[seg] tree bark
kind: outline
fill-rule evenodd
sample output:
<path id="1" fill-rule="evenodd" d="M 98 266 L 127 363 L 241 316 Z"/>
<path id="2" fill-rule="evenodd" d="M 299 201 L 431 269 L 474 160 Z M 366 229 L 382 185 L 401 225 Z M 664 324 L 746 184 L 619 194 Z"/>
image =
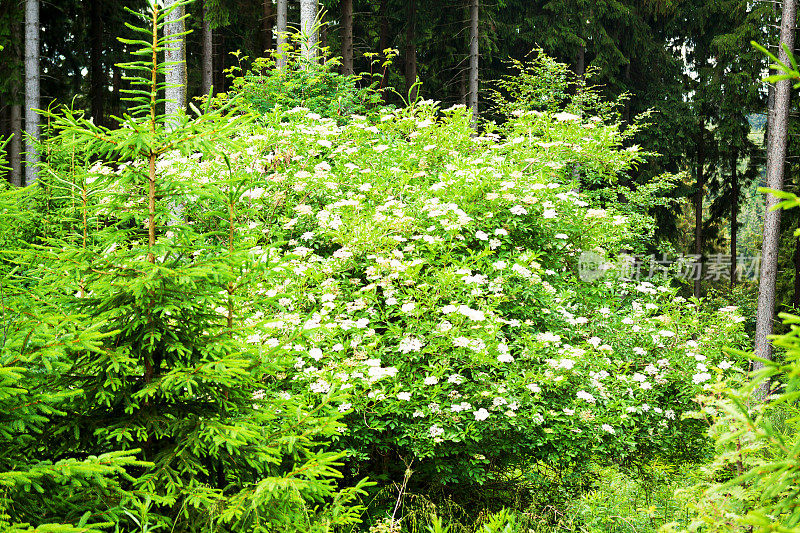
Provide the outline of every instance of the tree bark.
<path id="1" fill-rule="evenodd" d="M 410 0 L 408 6 L 408 16 L 406 38 L 405 63 L 405 86 L 409 101 L 414 101 L 417 97 L 417 88 L 414 87 L 417 77 L 416 38 L 416 0 Z"/>
<path id="2" fill-rule="evenodd" d="M 36 144 L 39 139 L 39 115 L 35 110 L 40 108 L 40 65 L 39 34 L 40 30 L 39 13 L 39 0 L 26 0 L 25 23 L 25 128 L 26 135 L 25 144 L 25 185 L 33 185 L 38 179 L 37 164 L 39 160 Z"/>
<path id="3" fill-rule="evenodd" d="M 166 22 L 164 29 L 165 37 L 174 41 L 166 45 L 165 54 L 165 61 L 172 64 L 166 66 L 166 81 L 167 87 L 165 91 L 166 102 L 164 111 L 168 115 L 174 115 L 181 109 L 186 109 L 186 84 L 187 78 L 185 48 L 185 36 L 181 35 L 184 31 L 184 6 L 174 7 L 178 0 L 168 0 L 165 2 Z"/>
<path id="4" fill-rule="evenodd" d="M 385 60 L 386 56 L 383 51 L 389 48 L 389 27 L 387 11 L 388 13 L 388 0 L 381 0 L 379 6 L 379 42 L 380 52 Z"/>
<path id="5" fill-rule="evenodd" d="M 94 123 L 100 126 L 105 125 L 104 106 L 104 102 L 107 80 L 102 64 L 103 44 L 103 23 L 101 14 L 102 6 L 100 0 L 90 0 L 89 4 L 90 16 L 90 63 L 91 79 L 90 91 L 91 113 Z"/>
<path id="6" fill-rule="evenodd" d="M 705 182 L 704 166 L 705 162 L 705 121 L 702 115 L 699 121 L 699 133 L 697 153 L 696 189 L 694 201 L 695 207 L 695 242 L 694 253 L 699 263 L 698 271 L 694 282 L 694 296 L 700 299 L 702 290 L 703 258 L 703 205 Z"/>
<path id="7" fill-rule="evenodd" d="M 115 65 L 112 68 L 112 83 L 111 106 L 111 114 L 118 117 L 121 115 L 121 92 L 122 84 L 121 69 Z"/>
<path id="8" fill-rule="evenodd" d="M 772 346 L 768 336 L 772 333 L 775 310 L 775 297 L 780 231 L 780 210 L 771 210 L 780 201 L 774 196 L 768 193 L 764 223 L 760 278 L 756 319 L 755 344 L 755 356 L 763 359 L 772 360 Z M 766 175 L 767 187 L 776 190 L 783 190 L 784 168 L 788 136 L 788 121 L 791 85 L 790 80 L 782 80 L 776 83 L 774 109 L 770 110 L 769 132 Z M 792 50 L 794 46 L 794 29 L 796 18 L 796 0 L 783 0 L 781 24 L 779 59 L 789 65 L 789 59 L 784 48 Z M 769 390 L 769 384 L 766 380 L 759 385 L 755 394 L 757 398 L 763 398 Z M 754 372 L 764 367 L 764 363 L 756 360 L 753 365 Z"/>
<path id="9" fill-rule="evenodd" d="M 738 265 L 737 262 L 737 239 L 738 223 L 739 197 L 740 193 L 737 172 L 738 153 L 736 151 L 731 157 L 731 186 L 732 194 L 730 210 L 731 225 L 730 236 L 730 253 L 731 257 L 730 272 L 730 288 L 733 289 L 737 280 Z"/>
<path id="10" fill-rule="evenodd" d="M 800 239 L 794 238 L 795 242 L 794 257 L 793 256 L 794 270 L 794 287 L 792 305 L 795 310 L 800 310 Z M 797 230 L 800 231 L 800 225 Z"/>
<path id="11" fill-rule="evenodd" d="M 317 16 L 318 0 L 300 0 L 301 29 L 302 37 L 301 48 L 302 56 L 309 62 L 316 60 L 319 38 L 315 24 Z"/>
<path id="12" fill-rule="evenodd" d="M 585 62 L 585 46 L 580 45 L 578 49 L 576 56 L 576 70 L 575 68 L 576 75 L 580 78 L 584 78 L 586 69 Z"/>
<path id="13" fill-rule="evenodd" d="M 469 81 L 469 92 L 468 105 L 472 111 L 472 127 L 477 130 L 479 113 L 478 102 L 479 66 L 479 0 L 471 0 L 470 7 L 470 58 Z"/>
<path id="14" fill-rule="evenodd" d="M 273 8 L 273 0 L 263 0 L 263 17 L 262 21 L 263 29 L 263 50 L 266 56 L 273 48 L 273 23 L 274 25 L 273 16 L 274 15 Z"/>
<path id="15" fill-rule="evenodd" d="M 21 158 L 22 140 L 22 112 L 20 84 L 17 75 L 13 77 L 11 87 L 11 97 L 10 126 L 12 137 L 9 143 L 9 160 L 11 168 L 11 184 L 17 186 L 23 186 L 22 162 Z M 19 23 L 14 22 L 11 29 L 12 41 L 11 45 L 16 64 L 22 64 L 21 49 L 19 44 L 21 41 L 21 28 Z"/>
<path id="16" fill-rule="evenodd" d="M 207 95 L 211 93 L 213 89 L 213 33 L 210 21 L 210 12 L 208 4 L 208 0 L 203 0 L 202 9 L 202 93 Z M 269 1 L 265 0 L 265 3 Z"/>
<path id="17" fill-rule="evenodd" d="M 341 16 L 342 18 L 342 24 L 341 28 L 342 34 L 342 73 L 346 76 L 350 76 L 354 74 L 353 56 L 353 0 L 342 0 L 341 4 L 342 10 Z"/>
<path id="18" fill-rule="evenodd" d="M 287 64 L 288 32 L 288 0 L 277 0 L 277 17 L 276 21 L 277 41 L 277 67 L 281 69 L 285 68 Z"/>

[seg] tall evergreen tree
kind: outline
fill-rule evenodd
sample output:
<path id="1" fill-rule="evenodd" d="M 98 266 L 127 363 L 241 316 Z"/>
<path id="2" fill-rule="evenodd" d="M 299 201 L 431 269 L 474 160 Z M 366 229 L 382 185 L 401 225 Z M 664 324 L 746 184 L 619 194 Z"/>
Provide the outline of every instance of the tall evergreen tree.
<path id="1" fill-rule="evenodd" d="M 37 165 L 39 158 L 37 143 L 40 135 L 39 126 L 40 122 L 38 113 L 36 110 L 40 108 L 40 41 L 39 0 L 26 0 L 25 5 L 25 131 L 26 135 L 25 144 L 25 185 L 31 185 L 37 181 L 38 177 Z"/>
<path id="2" fill-rule="evenodd" d="M 775 311 L 775 297 L 780 229 L 780 211 L 772 208 L 781 201 L 772 194 L 768 194 L 764 224 L 755 337 L 755 357 L 770 360 L 772 356 L 772 345 L 768 337 L 772 333 Z M 774 109 L 770 109 L 767 155 L 767 188 L 778 191 L 783 190 L 784 169 L 786 154 L 791 84 L 789 79 L 776 82 Z M 794 37 L 796 21 L 796 0 L 783 0 L 781 14 L 781 26 L 779 58 L 785 65 L 790 63 L 787 50 L 792 51 L 794 47 Z M 769 384 L 765 381 L 758 388 L 756 394 L 762 398 L 768 391 Z M 754 366 L 755 370 L 763 368 L 764 364 L 756 359 Z"/>

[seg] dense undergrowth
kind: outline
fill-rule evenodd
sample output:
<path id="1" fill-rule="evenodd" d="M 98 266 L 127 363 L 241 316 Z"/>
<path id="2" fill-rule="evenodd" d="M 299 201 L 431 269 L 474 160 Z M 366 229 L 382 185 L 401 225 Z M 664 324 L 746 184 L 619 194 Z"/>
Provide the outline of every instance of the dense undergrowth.
<path id="1" fill-rule="evenodd" d="M 100 128 L 67 109 L 51 116 L 38 185 L 0 195 L 3 329 L 0 360 L 0 522 L 9 531 L 491 531 L 652 531 L 665 523 L 688 528 L 712 508 L 731 516 L 731 530 L 753 505 L 758 483 L 733 511 L 718 484 L 734 478 L 723 439 L 717 460 L 710 432 L 738 431 L 739 474 L 773 453 L 754 423 L 726 401 L 726 391 L 744 381 L 748 357 L 725 348 L 746 345 L 741 317 L 734 307 L 718 309 L 679 297 L 668 272 L 619 270 L 625 258 L 654 247 L 649 209 L 670 177 L 633 191 L 617 185 L 620 178 L 646 155 L 625 144 L 633 129 L 623 131 L 612 109 L 586 94 L 539 106 L 519 88 L 547 79 L 555 95 L 571 85 L 565 68 L 540 58 L 521 73 L 525 85 L 506 84 L 507 122 L 474 135 L 468 110 L 424 101 L 393 110 L 318 66 L 301 65 L 260 80 L 258 66 L 195 117 L 158 115 L 158 100 L 141 99 L 115 131 Z M 323 80 L 311 106 L 337 101 L 362 106 L 363 115 L 283 106 L 296 83 L 315 78 Z M 164 88 L 141 78 L 150 95 Z M 720 416 L 725 406 L 738 423 Z"/>

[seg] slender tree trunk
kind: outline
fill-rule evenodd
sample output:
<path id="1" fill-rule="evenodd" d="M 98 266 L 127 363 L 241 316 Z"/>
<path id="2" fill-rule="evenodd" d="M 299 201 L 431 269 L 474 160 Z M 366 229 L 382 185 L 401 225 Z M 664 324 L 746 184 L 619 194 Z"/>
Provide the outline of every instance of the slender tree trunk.
<path id="1" fill-rule="evenodd" d="M 10 137 L 11 131 L 11 120 L 10 116 L 11 108 L 8 98 L 10 97 L 10 93 L 6 93 L 0 92 L 0 139 L 4 140 Z M 0 179 L 9 183 L 11 182 L 11 175 L 10 170 L 0 170 Z M 5 144 L 6 156 L 9 147 Z"/>
<path id="2" fill-rule="evenodd" d="M 40 159 L 35 144 L 39 139 L 39 115 L 34 111 L 40 107 L 40 65 L 39 34 L 40 30 L 39 15 L 39 0 L 26 0 L 25 23 L 25 128 L 26 135 L 25 144 L 25 185 L 33 185 L 38 179 L 37 163 Z"/>
<path id="3" fill-rule="evenodd" d="M 111 106 L 111 111 L 113 115 L 119 117 L 121 113 L 121 94 L 122 82 L 121 69 L 116 65 L 112 67 L 112 83 Z"/>
<path id="4" fill-rule="evenodd" d="M 286 55 L 288 46 L 288 0 L 277 0 L 277 17 L 276 21 L 277 41 L 277 67 L 281 69 L 285 68 L 287 64 L 287 59 Z"/>
<path id="5" fill-rule="evenodd" d="M 213 33 L 210 21 L 210 13 L 208 4 L 208 0 L 203 0 L 202 11 L 202 93 L 208 95 L 213 89 L 213 58 L 214 54 L 213 47 Z M 265 0 L 265 3 L 269 1 Z"/>
<path id="6" fill-rule="evenodd" d="M 341 30 L 342 34 L 341 38 L 342 42 L 342 73 L 346 76 L 354 75 L 353 56 L 353 0 L 342 0 L 341 3 L 342 13 L 341 11 L 342 23 Z M 383 48 L 380 49 L 382 54 Z"/>
<path id="7" fill-rule="evenodd" d="M 13 102 L 10 112 L 10 125 L 12 138 L 9 144 L 9 159 L 11 170 L 10 181 L 12 185 L 21 186 L 22 182 L 21 148 L 22 128 L 22 106 Z"/>
<path id="8" fill-rule="evenodd" d="M 388 10 L 388 0 L 380 0 L 379 9 L 379 41 L 380 53 L 383 54 L 385 50 L 389 48 L 389 35 Z M 386 57 L 384 53 L 383 57 Z"/>
<path id="9" fill-rule="evenodd" d="M 273 26 L 274 22 L 273 17 L 274 14 L 273 9 L 273 0 L 263 0 L 263 15 L 262 24 L 263 28 L 262 32 L 263 36 L 263 49 L 266 56 L 273 48 Z"/>
<path id="10" fill-rule="evenodd" d="M 697 257 L 699 262 L 699 271 L 694 281 L 694 296 L 699 299 L 702 293 L 703 257 L 703 241 L 704 237 L 703 232 L 703 206 L 705 182 L 704 166 L 705 162 L 704 142 L 705 140 L 705 122 L 702 115 L 699 122 L 699 135 L 697 152 L 696 191 L 694 200 L 695 208 L 695 244 L 694 253 Z"/>
<path id="11" fill-rule="evenodd" d="M 165 37 L 175 41 L 167 45 L 165 52 L 165 61 L 172 64 L 166 67 L 166 79 L 167 87 L 165 91 L 166 102 L 165 107 L 165 114 L 171 115 L 186 107 L 186 90 L 187 78 L 185 48 L 185 36 L 181 35 L 184 31 L 184 6 L 174 7 L 178 0 L 166 0 L 165 5 L 165 11 L 167 12 L 165 28 Z"/>
<path id="12" fill-rule="evenodd" d="M 579 46 L 576 56 L 576 67 L 575 72 L 578 77 L 583 78 L 585 75 L 586 68 L 585 63 L 585 46 Z"/>
<path id="13" fill-rule="evenodd" d="M 468 89 L 467 86 L 467 69 L 461 68 L 459 75 L 459 104 L 466 106 L 467 104 Z"/>
<path id="14" fill-rule="evenodd" d="M 780 210 L 771 210 L 780 201 L 774 196 L 768 193 L 764 223 L 760 278 L 756 319 L 755 346 L 755 356 L 769 361 L 772 357 L 772 344 L 767 338 L 772 332 L 775 309 L 775 297 L 779 242 L 780 236 Z M 791 81 L 782 80 L 776 83 L 774 108 L 770 114 L 770 125 L 767 154 L 767 187 L 776 190 L 782 190 L 788 133 L 788 120 L 790 101 Z M 792 50 L 794 46 L 794 28 L 796 20 L 796 0 L 783 0 L 780 41 L 779 59 L 786 64 L 790 63 L 784 48 Z M 756 398 L 763 398 L 769 390 L 769 384 L 765 379 L 756 392 Z M 755 360 L 753 370 L 763 369 L 764 363 Z"/>
<path id="15" fill-rule="evenodd" d="M 468 105 L 472 111 L 472 127 L 477 130 L 479 113 L 478 102 L 479 72 L 479 0 L 471 0 L 470 5 L 470 58 L 469 81 L 469 94 Z"/>
<path id="16" fill-rule="evenodd" d="M 101 126 L 105 125 L 104 105 L 104 100 L 106 89 L 106 76 L 102 65 L 103 43 L 103 24 L 101 15 L 102 5 L 100 0 L 90 0 L 89 4 L 90 16 L 90 62 L 91 80 L 90 91 L 91 113 L 93 119 L 96 124 Z"/>
<path id="17" fill-rule="evenodd" d="M 730 210 L 731 225 L 730 236 L 730 253 L 731 257 L 730 274 L 730 286 L 732 290 L 737 280 L 737 252 L 737 237 L 738 223 L 739 197 L 740 193 L 737 172 L 738 153 L 734 152 L 731 158 L 731 184 L 732 194 Z"/>
<path id="18" fill-rule="evenodd" d="M 794 237 L 795 245 L 793 260 L 794 266 L 794 287 L 792 304 L 794 309 L 796 310 L 800 309 L 800 239 Z M 800 231 L 800 223 L 798 226 L 798 231 Z"/>
<path id="19" fill-rule="evenodd" d="M 412 88 L 416 82 L 417 76 L 416 39 L 416 0 L 409 0 L 408 7 L 408 16 L 406 38 L 405 63 L 405 87 L 410 101 L 416 100 L 418 91 L 414 87 L 412 95 Z"/>
<path id="20" fill-rule="evenodd" d="M 23 185 L 22 162 L 21 158 L 22 138 L 22 111 L 20 86 L 16 75 L 12 81 L 11 90 L 11 100 L 10 126 L 12 137 L 9 146 L 9 160 L 11 168 L 11 181 L 12 185 L 19 186 Z M 22 57 L 20 45 L 21 40 L 21 26 L 16 22 L 12 24 L 11 32 L 12 38 L 12 53 L 14 56 L 17 64 L 21 64 Z"/>
<path id="21" fill-rule="evenodd" d="M 300 0 L 301 32 L 303 37 L 301 45 L 302 56 L 308 61 L 314 61 L 317 56 L 317 50 L 319 39 L 315 24 L 317 16 L 318 0 Z"/>

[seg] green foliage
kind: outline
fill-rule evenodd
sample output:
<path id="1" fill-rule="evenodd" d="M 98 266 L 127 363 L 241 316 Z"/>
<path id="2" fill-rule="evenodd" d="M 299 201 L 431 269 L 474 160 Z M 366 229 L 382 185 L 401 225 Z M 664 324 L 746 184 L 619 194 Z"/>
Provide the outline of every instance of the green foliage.
<path id="1" fill-rule="evenodd" d="M 228 71 L 234 83 L 229 95 L 236 95 L 246 104 L 248 109 L 260 115 L 272 113 L 276 107 L 283 110 L 303 107 L 323 117 L 336 119 L 341 125 L 351 115 L 370 115 L 382 103 L 381 92 L 377 90 L 378 81 L 371 80 L 369 74 L 345 76 L 336 72 L 341 63 L 338 59 L 328 57 L 325 50 L 320 50 L 321 62 L 314 61 L 310 62 L 301 55 L 299 43 L 302 39 L 301 34 L 292 34 L 289 40 L 297 45 L 284 51 L 287 62 L 285 68 L 277 69 L 275 58 L 263 57 L 255 59 L 247 70 L 240 65 L 249 58 L 237 56 L 240 66 L 233 67 Z M 383 69 L 388 68 L 391 59 L 383 62 Z M 370 85 L 364 87 L 358 86 L 365 82 Z"/>
<path id="2" fill-rule="evenodd" d="M 38 190 L 11 191 L 2 197 L 4 218 L 19 218 L 21 202 L 31 195 L 45 195 L 47 216 L 58 220 L 58 230 L 40 234 L 33 246 L 2 251 L 8 268 L 2 278 L 3 343 L 0 347 L 0 480 L 12 531 L 27 531 L 27 523 L 38 523 L 36 531 L 153 530 L 210 531 L 322 530 L 356 521 L 359 507 L 352 502 L 364 489 L 363 481 L 338 490 L 335 480 L 341 454 L 323 447 L 338 430 L 337 413 L 324 406 L 341 398 L 335 390 L 322 399 L 286 395 L 275 384 L 290 362 L 278 352 L 250 343 L 261 322 L 256 311 L 266 305 L 265 289 L 273 280 L 270 246 L 253 254 L 261 234 L 244 222 L 250 217 L 241 195 L 258 182 L 248 173 L 233 173 L 224 149 L 234 152 L 244 148 L 232 135 L 247 125 L 248 116 L 231 112 L 232 103 L 196 116 L 161 114 L 164 64 L 142 60 L 125 64 L 127 71 L 142 74 L 131 78 L 130 107 L 116 130 L 100 127 L 69 109 L 47 115 L 55 132 Z M 126 40 L 144 58 L 156 58 L 175 41 L 160 37 L 166 14 L 153 2 L 140 40 Z M 216 161 L 214 180 L 203 181 L 177 171 L 181 163 L 201 160 Z M 191 200 L 205 207 L 199 212 L 179 203 Z"/>

